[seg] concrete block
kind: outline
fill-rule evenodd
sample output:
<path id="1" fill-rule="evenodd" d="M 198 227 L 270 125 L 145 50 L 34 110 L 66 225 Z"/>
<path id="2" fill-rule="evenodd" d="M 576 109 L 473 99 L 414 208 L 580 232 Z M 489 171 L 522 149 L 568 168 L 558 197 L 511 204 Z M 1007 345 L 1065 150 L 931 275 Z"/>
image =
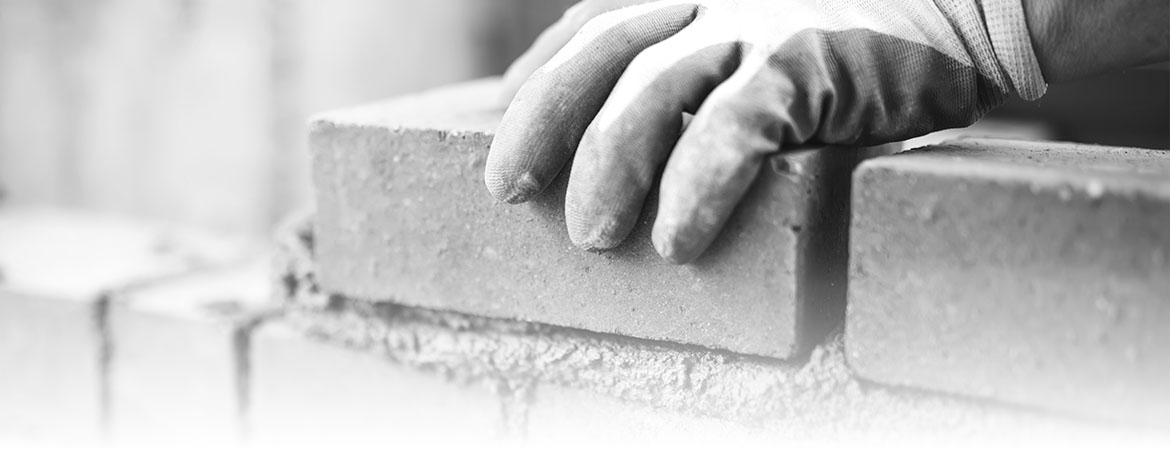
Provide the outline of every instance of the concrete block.
<path id="1" fill-rule="evenodd" d="M 585 389 L 570 388 L 554 385 L 542 385 L 535 391 L 527 412 L 525 443 L 534 448 L 555 447 L 565 442 L 572 442 L 579 448 L 646 446 L 650 448 L 662 448 L 668 446 L 675 448 L 772 448 L 792 438 L 775 431 L 746 426 L 734 422 L 627 402 Z"/>
<path id="2" fill-rule="evenodd" d="M 109 357 L 105 310 L 109 293 L 145 281 L 181 273 L 220 260 L 239 250 L 238 246 L 195 232 L 108 216 L 41 208 L 0 208 L 0 385 L 0 430 L 37 439 L 46 438 L 58 441 L 89 441 L 102 436 L 106 394 L 104 370 Z"/>
<path id="3" fill-rule="evenodd" d="M 1170 276 L 1170 152 L 1106 147 L 1064 143 L 985 140 L 962 140 L 865 162 L 855 173 L 846 351 L 851 365 L 858 375 L 875 381 L 1000 400 L 1042 408 L 1123 421 L 1168 423 L 1170 410 Z"/>
<path id="4" fill-rule="evenodd" d="M 102 380 L 103 348 L 101 336 L 100 305 L 97 296 L 75 301 L 15 293 L 0 287 L 0 367 L 3 371 L 3 380 L 0 384 L 0 427 L 3 433 L 21 435 L 31 439 L 51 438 L 66 441 L 86 441 L 100 438 L 102 427 Z"/>
<path id="5" fill-rule="evenodd" d="M 248 332 L 263 316 L 274 313 L 270 261 L 265 257 L 249 262 L 229 265 L 180 277 L 156 282 L 115 295 L 109 305 L 108 325 L 111 347 L 109 367 L 111 430 L 112 439 L 121 444 L 178 443 L 209 445 L 239 443 L 243 435 L 243 411 L 246 406 Z"/>
<path id="6" fill-rule="evenodd" d="M 643 221 L 620 248 L 598 254 L 581 251 L 569 242 L 563 218 L 564 178 L 531 204 L 515 206 L 496 203 L 482 184 L 484 160 L 501 112 L 496 106 L 496 81 L 484 80 L 410 97 L 322 115 L 313 121 L 311 141 L 317 210 L 315 256 L 322 289 L 350 297 L 539 322 L 781 358 L 796 356 L 839 322 L 843 313 L 849 175 L 857 162 L 870 155 L 889 152 L 891 148 L 810 150 L 771 160 L 714 245 L 695 264 L 671 265 L 657 256 L 648 237 L 657 199 L 649 199 Z"/>
<path id="7" fill-rule="evenodd" d="M 277 321 L 269 321 L 259 326 L 252 339 L 249 423 L 252 443 L 261 447 L 293 445 L 297 448 L 323 446 L 347 448 L 426 446 L 442 448 L 457 444 L 483 445 L 503 438 L 504 424 L 502 402 L 497 394 L 486 386 L 450 379 L 440 372 L 429 372 L 401 365 L 381 354 L 315 340 Z"/>

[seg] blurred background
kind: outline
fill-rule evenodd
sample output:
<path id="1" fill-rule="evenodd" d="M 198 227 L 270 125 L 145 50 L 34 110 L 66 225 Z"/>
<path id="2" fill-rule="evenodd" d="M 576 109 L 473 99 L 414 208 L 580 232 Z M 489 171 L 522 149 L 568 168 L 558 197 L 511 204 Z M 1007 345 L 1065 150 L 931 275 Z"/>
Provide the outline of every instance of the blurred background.
<path id="1" fill-rule="evenodd" d="M 306 118 L 316 112 L 502 72 L 544 27 L 557 19 L 571 0 L 0 0 L 0 186 L 6 203 L 43 203 L 88 208 L 193 224 L 229 232 L 263 234 L 288 210 L 309 202 Z"/>
<path id="2" fill-rule="evenodd" d="M 0 201 L 12 204 L 38 203 L 84 208 L 185 223 L 232 233 L 263 235 L 288 211 L 310 202 L 305 123 L 311 113 L 502 72 L 545 26 L 554 21 L 573 0 L 0 0 Z M 1170 149 L 1170 79 L 1164 67 L 1134 70 L 1052 88 L 1040 102 L 1010 104 L 979 125 L 983 133 Z"/>

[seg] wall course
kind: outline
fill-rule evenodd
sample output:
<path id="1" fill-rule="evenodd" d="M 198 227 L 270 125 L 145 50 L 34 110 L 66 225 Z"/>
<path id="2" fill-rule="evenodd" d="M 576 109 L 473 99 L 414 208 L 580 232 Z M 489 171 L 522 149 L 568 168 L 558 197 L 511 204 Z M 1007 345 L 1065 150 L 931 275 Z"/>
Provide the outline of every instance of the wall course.
<path id="1" fill-rule="evenodd" d="M 565 445 L 611 444 L 626 437 L 653 445 L 675 442 L 669 434 L 685 427 L 683 449 L 719 437 L 749 446 L 802 442 L 832 448 L 840 444 L 868 445 L 916 443 L 926 447 L 966 442 L 972 445 L 1031 445 L 1042 449 L 1071 443 L 1074 447 L 1123 443 L 1140 448 L 1159 448 L 1170 437 L 1156 432 L 1092 422 L 987 401 L 867 383 L 854 378 L 846 363 L 840 335 L 821 344 L 803 361 L 780 361 L 707 349 L 573 329 L 339 297 L 316 289 L 311 271 L 287 273 L 291 294 L 300 297 L 329 297 L 333 300 L 292 298 L 282 324 L 326 345 L 339 346 L 376 355 L 391 364 L 411 367 L 441 378 L 494 387 L 503 401 L 509 442 L 538 448 L 561 435 Z M 280 239 L 281 245 L 308 246 L 313 240 L 305 227 L 289 226 L 288 230 L 302 230 L 297 239 Z M 312 248 L 277 251 L 286 257 L 308 257 Z M 312 268 L 311 264 L 285 261 L 276 265 L 287 268 Z"/>
<path id="2" fill-rule="evenodd" d="M 108 297 L 115 291 L 160 278 L 179 275 L 233 257 L 243 244 L 184 228 L 131 220 L 109 215 L 41 207 L 0 207 L 0 342 L 0 366 L 4 381 L 0 383 L 0 429 L 35 439 L 45 438 L 66 443 L 89 442 L 104 436 L 107 403 L 106 370 L 111 348 L 106 338 Z"/>

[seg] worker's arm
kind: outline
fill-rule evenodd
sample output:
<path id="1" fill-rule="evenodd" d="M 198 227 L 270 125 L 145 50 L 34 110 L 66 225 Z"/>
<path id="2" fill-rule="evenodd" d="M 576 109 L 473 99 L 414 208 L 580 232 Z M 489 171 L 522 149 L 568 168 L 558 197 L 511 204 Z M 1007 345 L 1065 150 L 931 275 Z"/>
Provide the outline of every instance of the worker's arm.
<path id="1" fill-rule="evenodd" d="M 1035 51 L 1045 78 L 1050 83 L 1057 83 L 1150 63 L 1170 60 L 1170 0 L 1023 0 L 1023 7 Z"/>
<path id="2" fill-rule="evenodd" d="M 485 175 L 488 188 L 499 199 L 514 203 L 532 199 L 572 162 L 565 207 L 569 236 L 580 247 L 602 250 L 619 244 L 637 221 L 642 203 L 660 175 L 658 212 L 652 235 L 658 252 L 673 262 L 687 262 L 706 249 L 769 155 L 803 145 L 869 145 L 914 137 L 934 130 L 969 125 L 1011 96 L 1034 100 L 1045 92 L 1045 80 L 1056 81 L 1164 59 L 1170 49 L 1166 0 L 994 0 L 699 0 L 588 0 L 574 7 L 510 68 L 504 79 L 511 101 L 489 155 Z M 682 130 L 683 112 L 695 114 L 690 126 Z"/>

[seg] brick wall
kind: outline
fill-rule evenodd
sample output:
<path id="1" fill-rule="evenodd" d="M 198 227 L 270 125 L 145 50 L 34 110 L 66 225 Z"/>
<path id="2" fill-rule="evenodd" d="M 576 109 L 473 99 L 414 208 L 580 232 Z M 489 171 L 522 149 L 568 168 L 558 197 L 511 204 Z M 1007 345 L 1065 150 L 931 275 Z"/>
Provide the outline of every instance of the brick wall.
<path id="1" fill-rule="evenodd" d="M 316 212 L 293 217 L 265 246 L 158 224 L 133 222 L 92 214 L 7 207 L 0 210 L 0 422 L 0 443 L 15 439 L 136 446 L 183 442 L 198 446 L 432 446 L 494 443 L 502 447 L 600 444 L 763 447 L 780 445 L 1067 446 L 1165 447 L 1170 378 L 1164 351 L 1170 306 L 1170 154 L 1156 151 L 997 140 L 963 140 L 884 157 L 885 150 L 860 151 L 844 162 L 816 153 L 790 157 L 776 167 L 802 167 L 761 180 L 753 196 L 784 200 L 780 207 L 738 213 L 720 253 L 691 267 L 657 264 L 637 232 L 628 248 L 605 254 L 579 253 L 569 243 L 552 197 L 533 207 L 495 205 L 479 190 L 481 157 L 497 116 L 475 100 L 493 88 L 490 81 L 320 116 L 312 130 L 318 198 Z M 816 177 L 853 185 L 844 202 L 828 209 Z M 835 233 L 841 250 L 813 256 L 805 233 Z M 848 289 L 809 288 L 834 269 Z M 648 279 L 688 286 L 654 299 Z M 738 272 L 744 253 L 773 271 Z M 780 245 L 761 251 L 749 248 L 775 239 Z"/>

